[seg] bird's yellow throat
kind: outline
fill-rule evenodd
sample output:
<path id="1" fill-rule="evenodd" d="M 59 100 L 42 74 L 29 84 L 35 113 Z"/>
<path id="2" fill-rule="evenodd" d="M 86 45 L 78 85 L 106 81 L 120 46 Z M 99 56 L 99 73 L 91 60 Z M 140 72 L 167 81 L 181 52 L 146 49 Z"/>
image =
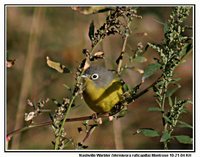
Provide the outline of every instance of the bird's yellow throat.
<path id="1" fill-rule="evenodd" d="M 120 100 L 123 93 L 121 82 L 120 83 L 119 79 L 113 79 L 111 82 L 111 83 L 104 87 L 99 87 L 89 78 L 85 78 L 85 89 L 83 92 L 83 96 L 85 101 L 91 109 L 98 113 L 105 113 L 110 111 Z"/>

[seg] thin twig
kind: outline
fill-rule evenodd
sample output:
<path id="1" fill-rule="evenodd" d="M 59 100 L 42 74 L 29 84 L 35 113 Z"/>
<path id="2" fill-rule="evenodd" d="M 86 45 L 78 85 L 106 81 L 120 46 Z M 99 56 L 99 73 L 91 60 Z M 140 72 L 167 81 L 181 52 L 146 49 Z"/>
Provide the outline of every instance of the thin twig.
<path id="1" fill-rule="evenodd" d="M 10 138 L 17 134 L 33 128 L 35 128 L 43 126 L 47 126 L 52 124 L 52 121 L 48 121 L 44 122 L 36 124 L 31 124 L 33 125 L 22 127 L 24 128 L 17 129 L 7 134 L 7 138 Z M 94 119 L 94 117 L 92 114 L 91 116 L 87 116 L 72 118 L 68 118 L 64 121 L 67 122 L 75 122 L 79 121 L 90 120 Z M 148 92 L 158 81 L 162 76 L 160 76 L 157 80 L 145 89 L 139 93 L 132 97 L 132 100 L 134 100 L 138 98 Z M 106 115 L 102 114 L 104 115 L 99 115 L 95 118 L 108 118 L 109 116 L 110 115 Z M 128 103 L 130 103 L 129 101 Z"/>
<path id="2" fill-rule="evenodd" d="M 91 126 L 90 127 L 90 128 L 87 132 L 87 133 L 82 142 L 84 143 L 89 137 L 93 132 L 97 126 L 98 125 L 93 125 Z"/>
<path id="3" fill-rule="evenodd" d="M 59 127 L 59 131 L 58 135 L 55 140 L 55 150 L 57 150 L 59 146 L 60 139 L 60 135 L 63 129 L 69 113 L 71 109 L 71 107 L 74 101 L 78 95 L 77 93 L 79 92 L 80 88 L 79 86 L 82 78 L 81 75 L 83 75 L 85 69 L 83 69 L 85 67 L 82 67 L 83 68 L 78 70 L 81 70 L 81 72 L 76 78 L 76 82 L 75 87 L 73 93 L 73 95 L 71 99 L 68 107 L 66 112 L 64 116 L 64 118 L 62 122 L 60 129 Z M 102 40 L 102 37 L 91 50 L 90 53 L 90 55 L 93 55 L 93 53 L 98 44 L 100 44 Z M 86 58 L 84 60 L 87 59 L 88 56 L 86 56 Z M 80 63 L 82 64 L 83 61 Z M 80 67 L 82 66 L 78 66 Z"/>
<path id="4" fill-rule="evenodd" d="M 68 108 L 66 112 L 63 120 L 61 126 L 59 130 L 59 133 L 57 134 L 60 134 L 56 137 L 55 142 L 55 150 L 57 150 L 59 145 L 60 140 L 60 136 L 58 136 L 61 134 L 62 130 L 64 127 L 64 125 L 67 119 L 69 112 L 71 109 L 71 107 L 76 97 L 76 95 L 74 95 L 71 100 L 69 104 Z"/>
<path id="5" fill-rule="evenodd" d="M 44 126 L 48 126 L 52 124 L 53 123 L 51 119 L 50 121 L 42 122 L 43 123 L 33 124 L 28 126 L 22 127 L 24 128 L 17 129 L 7 134 L 7 138 L 11 138 L 15 135 L 19 133 L 23 132 L 32 128 L 35 128 Z M 90 120 L 94 119 L 94 117 L 92 114 L 91 116 L 87 116 L 72 118 L 67 118 L 65 122 L 75 122 L 79 121 Z M 109 115 L 100 115 L 96 118 L 105 118 L 109 117 Z"/>
<path id="6" fill-rule="evenodd" d="M 121 123 L 120 119 L 117 121 L 113 121 L 113 129 L 114 133 L 115 147 L 117 149 L 123 149 L 123 141 L 122 136 Z M 117 70 L 118 75 L 120 75 L 121 71 L 121 69 L 122 65 L 125 51 L 129 34 L 127 34 L 129 33 L 125 34 L 125 38 L 124 39 L 122 48 L 121 53 L 116 62 L 117 62 L 118 65 Z M 129 30 L 130 22 L 128 22 L 127 26 L 127 30 L 128 28 Z"/>
<path id="7" fill-rule="evenodd" d="M 121 73 L 121 69 L 123 60 L 123 58 L 125 51 L 126 46 L 128 37 L 128 35 L 126 35 L 124 39 L 123 45 L 121 53 L 116 62 L 117 62 L 118 66 L 117 69 L 117 73 L 120 74 Z"/>

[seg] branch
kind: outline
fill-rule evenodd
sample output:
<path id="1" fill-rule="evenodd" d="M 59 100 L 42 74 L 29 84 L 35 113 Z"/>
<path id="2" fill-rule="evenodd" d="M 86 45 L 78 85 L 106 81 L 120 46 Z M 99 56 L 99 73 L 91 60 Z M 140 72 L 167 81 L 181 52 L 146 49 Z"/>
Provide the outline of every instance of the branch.
<path id="1" fill-rule="evenodd" d="M 52 125 L 54 123 L 50 120 L 48 121 L 36 124 L 33 124 L 28 126 L 22 127 L 24 128 L 17 129 L 9 133 L 8 132 L 6 139 L 7 137 L 8 141 L 15 135 L 17 134 L 33 128 L 37 128 L 39 127 Z M 67 118 L 65 122 L 74 122 L 88 120 L 94 120 L 94 116 L 92 115 L 88 116 L 87 116 L 72 118 Z M 108 115 L 104 114 L 106 115 L 100 115 L 95 118 L 95 119 L 102 118 L 106 118 L 110 116 Z"/>
<path id="2" fill-rule="evenodd" d="M 9 141 L 13 136 L 17 134 L 33 128 L 36 128 L 44 126 L 48 126 L 53 124 L 54 123 L 50 120 L 51 121 L 41 122 L 43 123 L 33 124 L 28 126 L 22 127 L 24 128 L 17 129 L 7 134 L 7 141 Z M 78 117 L 72 118 L 68 118 L 64 121 L 67 122 L 74 122 L 88 120 L 94 120 L 94 117 L 95 116 L 91 115 L 89 116 Z M 139 93 L 132 97 L 132 101 L 138 98 L 148 92 L 158 81 L 162 76 L 160 76 L 157 80 L 145 89 Z M 95 118 L 95 119 L 102 118 L 107 118 L 111 115 L 105 114 L 100 114 L 102 115 L 97 115 Z M 130 103 L 129 101 L 128 103 Z"/>
<path id="3" fill-rule="evenodd" d="M 129 36 L 128 32 L 127 34 L 126 32 L 123 44 L 121 53 L 117 60 L 116 59 L 116 63 L 118 64 L 117 70 L 117 73 L 120 74 L 121 73 L 121 69 L 123 60 L 124 52 L 125 54 L 125 49 L 127 44 L 127 40 Z M 129 29 L 130 25 L 130 21 L 127 25 L 127 29 Z"/>

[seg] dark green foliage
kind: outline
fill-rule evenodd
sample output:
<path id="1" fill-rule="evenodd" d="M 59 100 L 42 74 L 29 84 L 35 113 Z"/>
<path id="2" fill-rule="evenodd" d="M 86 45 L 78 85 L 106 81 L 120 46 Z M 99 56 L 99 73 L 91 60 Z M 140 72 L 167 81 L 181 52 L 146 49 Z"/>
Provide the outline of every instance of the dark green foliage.
<path id="1" fill-rule="evenodd" d="M 148 65 L 144 72 L 143 78 L 146 78 L 152 75 L 159 69 L 163 72 L 161 77 L 153 87 L 153 91 L 155 92 L 156 101 L 159 107 L 152 107 L 147 110 L 152 111 L 160 111 L 162 115 L 163 127 L 163 131 L 161 137 L 160 142 L 164 143 L 164 148 L 168 150 L 168 144 L 172 139 L 174 129 L 179 126 L 176 125 L 179 121 L 180 126 L 190 128 L 192 128 L 192 126 L 186 123 L 179 120 L 181 114 L 185 113 L 185 105 L 191 104 L 191 101 L 186 99 L 186 100 L 177 99 L 176 96 L 173 101 L 173 96 L 176 91 L 181 88 L 178 82 L 181 79 L 174 79 L 174 71 L 180 64 L 185 56 L 191 51 L 192 47 L 192 42 L 189 37 L 184 34 L 186 27 L 183 22 L 189 14 L 191 9 L 190 7 L 180 7 L 176 7 L 171 14 L 168 22 L 164 24 L 164 31 L 165 35 L 164 42 L 160 44 L 156 44 L 148 43 L 148 45 L 158 53 L 159 57 L 156 59 L 157 63 Z M 175 137 L 178 142 L 186 144 L 192 144 L 192 140 L 189 136 L 181 135 L 177 135 L 173 137 Z M 171 88 L 170 85 L 174 85 Z"/>
<path id="2" fill-rule="evenodd" d="M 161 65 L 158 63 L 154 63 L 156 64 L 150 64 L 145 68 L 143 76 L 143 80 L 151 76 L 160 69 Z"/>
<path id="3" fill-rule="evenodd" d="M 191 137 L 184 135 L 176 135 L 178 136 L 174 136 L 177 140 L 179 142 L 183 144 L 192 144 L 192 142 L 193 142 Z"/>
<path id="4" fill-rule="evenodd" d="M 168 142 L 170 140 L 171 136 L 169 132 L 168 131 L 164 131 L 161 137 L 160 142 Z"/>
<path id="5" fill-rule="evenodd" d="M 133 59 L 132 62 L 138 62 L 142 63 L 147 61 L 147 59 L 143 56 L 138 55 L 138 56 Z"/>
<path id="6" fill-rule="evenodd" d="M 186 128 L 194 129 L 193 128 L 190 124 L 189 124 L 185 122 L 178 120 L 178 124 L 177 127 Z"/>
<path id="7" fill-rule="evenodd" d="M 138 129 L 137 132 L 137 133 L 141 133 L 145 136 L 150 137 L 155 137 L 160 136 L 158 131 L 155 130 L 150 128 L 140 128 L 142 129 Z"/>
<path id="8" fill-rule="evenodd" d="M 148 111 L 155 112 L 162 112 L 162 109 L 158 107 L 150 107 L 149 106 Z"/>

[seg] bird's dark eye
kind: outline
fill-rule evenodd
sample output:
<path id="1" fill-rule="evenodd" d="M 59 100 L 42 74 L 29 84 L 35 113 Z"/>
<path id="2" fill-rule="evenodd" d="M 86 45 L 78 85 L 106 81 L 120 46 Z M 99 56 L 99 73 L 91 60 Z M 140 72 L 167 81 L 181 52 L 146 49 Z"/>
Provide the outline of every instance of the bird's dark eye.
<path id="1" fill-rule="evenodd" d="M 99 75 L 95 73 L 91 75 L 91 79 L 93 80 L 97 80 L 99 77 Z"/>

